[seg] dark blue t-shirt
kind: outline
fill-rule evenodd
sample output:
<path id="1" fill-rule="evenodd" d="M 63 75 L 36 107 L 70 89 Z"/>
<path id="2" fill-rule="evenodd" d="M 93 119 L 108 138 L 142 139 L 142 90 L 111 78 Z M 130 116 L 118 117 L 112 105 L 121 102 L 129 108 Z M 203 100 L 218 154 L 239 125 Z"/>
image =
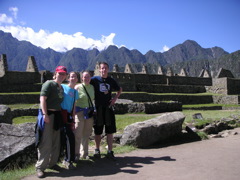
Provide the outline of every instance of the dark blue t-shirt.
<path id="1" fill-rule="evenodd" d="M 116 81 L 112 78 L 111 77 L 103 78 L 100 76 L 95 76 L 91 78 L 91 82 L 90 83 L 94 86 L 95 94 L 95 105 L 98 106 L 109 106 L 111 98 L 112 98 L 112 91 L 119 91 L 120 89 L 120 87 Z"/>

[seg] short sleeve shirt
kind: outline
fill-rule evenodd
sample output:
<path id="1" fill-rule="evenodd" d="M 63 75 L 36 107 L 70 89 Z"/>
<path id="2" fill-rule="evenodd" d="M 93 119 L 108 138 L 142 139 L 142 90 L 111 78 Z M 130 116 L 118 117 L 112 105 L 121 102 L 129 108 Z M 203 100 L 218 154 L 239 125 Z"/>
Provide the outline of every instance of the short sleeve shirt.
<path id="1" fill-rule="evenodd" d="M 67 85 L 65 84 L 61 84 L 63 88 L 64 92 L 64 99 L 61 104 L 62 109 L 64 109 L 68 111 L 70 114 L 72 111 L 72 110 L 74 103 L 78 98 L 79 100 L 79 96 L 78 93 L 75 89 L 71 88 Z"/>
<path id="2" fill-rule="evenodd" d="M 76 103 L 76 107 L 77 106 L 82 108 L 91 107 L 91 105 L 87 94 L 85 90 L 86 88 L 87 91 L 91 99 L 92 102 L 92 104 L 95 97 L 93 84 L 92 86 L 91 84 L 85 85 L 87 84 L 79 84 L 78 87 L 79 98 Z M 84 85 L 84 87 L 82 86 Z M 84 88 L 85 87 L 85 89 Z"/>
<path id="3" fill-rule="evenodd" d="M 59 84 L 52 80 L 48 80 L 50 81 L 46 81 L 42 86 L 42 87 L 41 91 L 40 96 L 45 96 L 47 97 L 46 101 L 47 105 L 47 109 L 50 109 L 61 110 L 61 103 L 63 100 L 63 91 L 62 87 L 58 85 Z"/>
<path id="4" fill-rule="evenodd" d="M 91 83 L 94 87 L 95 93 L 95 105 L 98 106 L 102 106 L 106 107 L 109 106 L 110 102 L 110 101 L 112 98 L 112 91 L 119 91 L 120 89 L 120 87 L 116 81 L 112 78 L 111 77 L 103 78 L 100 76 L 95 76 L 91 78 Z"/>

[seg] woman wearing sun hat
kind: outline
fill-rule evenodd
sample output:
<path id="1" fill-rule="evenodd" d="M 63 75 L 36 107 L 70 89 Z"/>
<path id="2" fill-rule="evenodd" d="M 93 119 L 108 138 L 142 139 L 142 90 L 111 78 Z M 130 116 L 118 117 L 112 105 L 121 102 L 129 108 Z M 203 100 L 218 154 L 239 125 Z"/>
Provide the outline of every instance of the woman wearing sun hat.
<path id="1" fill-rule="evenodd" d="M 60 169 L 56 164 L 58 160 L 60 152 L 60 129 L 62 126 L 61 107 L 61 103 L 63 100 L 63 90 L 61 84 L 67 77 L 67 71 L 66 67 L 62 66 L 58 66 L 55 71 L 53 78 L 53 80 L 46 81 L 42 86 L 40 97 L 40 105 L 44 121 L 44 126 L 41 133 L 42 134 L 40 142 L 37 148 L 38 155 L 38 159 L 36 165 L 35 165 L 38 177 L 41 178 L 44 176 L 44 170 L 47 168 L 58 170 Z"/>

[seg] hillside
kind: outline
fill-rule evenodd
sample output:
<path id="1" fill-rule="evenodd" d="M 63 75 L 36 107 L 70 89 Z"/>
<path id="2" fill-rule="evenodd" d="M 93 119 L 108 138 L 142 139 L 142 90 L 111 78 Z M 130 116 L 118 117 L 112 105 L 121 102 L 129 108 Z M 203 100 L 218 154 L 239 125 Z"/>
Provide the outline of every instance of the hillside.
<path id="1" fill-rule="evenodd" d="M 130 50 L 124 47 L 119 48 L 115 46 L 109 46 L 107 49 L 100 52 L 96 49 L 86 50 L 79 48 L 74 48 L 71 50 L 64 53 L 57 52 L 49 48 L 43 49 L 32 44 L 26 41 L 19 41 L 15 38 L 13 38 L 11 34 L 0 31 L 0 54 L 6 54 L 7 56 L 9 70 L 14 71 L 25 71 L 27 62 L 29 56 L 34 56 L 39 69 L 40 70 L 48 70 L 53 71 L 57 65 L 65 65 L 69 71 L 81 71 L 86 69 L 93 70 L 97 61 L 104 61 L 108 62 L 111 69 L 115 63 L 120 67 L 124 67 L 128 63 L 148 63 L 159 64 L 166 67 L 171 66 L 174 71 L 180 71 L 181 68 L 185 68 L 188 74 L 192 76 L 198 76 L 202 68 L 206 68 L 214 74 L 222 67 L 232 71 L 235 77 L 240 77 L 239 55 L 238 51 L 234 53 L 230 54 L 219 47 L 203 48 L 196 42 L 192 40 L 187 40 L 181 44 L 175 46 L 169 50 L 163 53 L 150 50 L 144 55 L 136 49 Z"/>
<path id="2" fill-rule="evenodd" d="M 217 58 L 208 60 L 209 59 L 202 59 L 195 61 L 191 61 L 191 60 L 179 62 L 173 64 L 169 64 L 165 66 L 165 69 L 169 67 L 171 67 L 174 72 L 179 73 L 182 68 L 184 68 L 189 76 L 195 76 L 195 77 L 199 76 L 200 73 L 202 69 L 206 69 L 214 78 L 216 76 L 220 68 L 223 68 L 231 71 L 235 78 L 240 78 L 240 50 L 233 53 L 225 55 L 223 55 Z"/>

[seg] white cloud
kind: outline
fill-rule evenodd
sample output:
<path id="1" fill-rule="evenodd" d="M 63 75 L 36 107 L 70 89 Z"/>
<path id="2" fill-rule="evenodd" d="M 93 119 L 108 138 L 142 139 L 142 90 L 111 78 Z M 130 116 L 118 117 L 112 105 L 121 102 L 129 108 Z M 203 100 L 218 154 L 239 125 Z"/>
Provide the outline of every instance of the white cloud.
<path id="1" fill-rule="evenodd" d="M 159 51 L 162 53 L 168 51 L 170 48 L 168 46 L 164 45 L 162 49 L 162 50 Z"/>
<path id="2" fill-rule="evenodd" d="M 13 19 L 10 17 L 9 17 L 5 14 L 0 14 L 0 25 L 3 24 L 12 24 L 13 23 Z"/>
<path id="3" fill-rule="evenodd" d="M 16 7 L 11 7 L 10 6 L 9 11 L 11 11 L 15 19 L 17 19 L 18 8 Z"/>
<path id="4" fill-rule="evenodd" d="M 81 32 L 78 32 L 72 35 L 64 34 L 60 32 L 56 32 L 50 33 L 48 31 L 42 30 L 42 29 L 37 32 L 35 32 L 32 28 L 19 26 L 0 26 L 0 29 L 4 31 L 5 32 L 9 32 L 11 33 L 13 37 L 17 38 L 19 40 L 24 40 L 28 41 L 37 46 L 39 46 L 45 49 L 49 47 L 55 50 L 55 51 L 64 52 L 68 50 L 70 50 L 75 47 L 77 48 L 88 49 L 96 48 L 101 51 L 110 45 L 114 45 L 113 40 L 116 34 L 112 33 L 108 36 L 102 36 L 101 40 L 95 40 L 91 38 L 87 38 L 83 36 Z"/>
<path id="5" fill-rule="evenodd" d="M 85 37 L 82 32 L 76 32 L 76 33 L 72 35 L 64 34 L 60 32 L 52 32 L 52 33 L 46 30 L 41 29 L 37 32 L 36 32 L 31 28 L 18 25 L 9 25 L 14 23 L 12 17 L 9 17 L 5 14 L 0 14 L 0 30 L 11 33 L 13 37 L 17 38 L 19 40 L 24 40 L 28 41 L 37 46 L 39 46 L 45 49 L 49 47 L 55 50 L 55 51 L 64 52 L 76 47 L 76 48 L 89 49 L 96 48 L 101 51 L 102 50 L 106 49 L 109 45 L 114 45 L 113 40 L 115 36 L 115 33 L 111 33 L 110 35 L 106 36 L 102 35 L 101 39 L 99 40 L 93 40 L 95 39 Z M 14 7 L 8 9 L 11 11 L 14 17 L 14 19 L 17 19 L 18 8 Z"/>

